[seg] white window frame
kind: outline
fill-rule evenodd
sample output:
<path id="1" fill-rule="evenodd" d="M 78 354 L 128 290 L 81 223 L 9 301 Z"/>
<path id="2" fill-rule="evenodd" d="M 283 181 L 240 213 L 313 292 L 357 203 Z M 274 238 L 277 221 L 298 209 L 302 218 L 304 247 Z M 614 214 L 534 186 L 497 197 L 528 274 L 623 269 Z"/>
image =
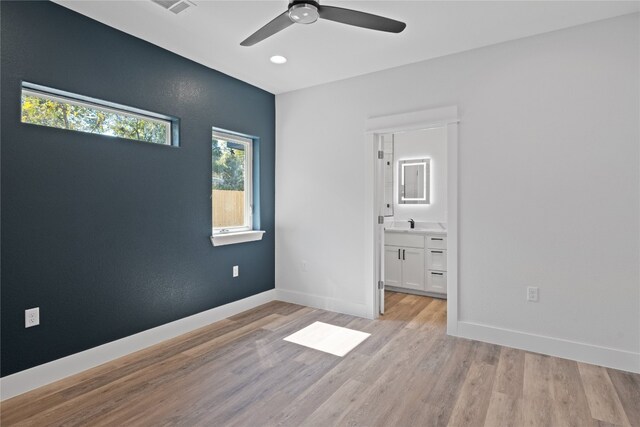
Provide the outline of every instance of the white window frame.
<path id="1" fill-rule="evenodd" d="M 107 112 L 125 115 L 151 122 L 163 125 L 166 129 L 164 143 L 153 142 L 136 139 L 122 138 L 138 142 L 144 142 L 164 146 L 179 146 L 177 135 L 177 119 L 172 117 L 140 109 L 69 92 L 41 85 L 23 81 L 21 85 L 21 95 L 25 94 L 57 102 L 103 110 Z M 100 133 L 94 133 L 92 134 L 121 138 L 122 137 Z M 92 133 L 78 130 L 71 129 L 71 131 L 87 133 Z M 43 125 L 27 122 L 22 122 L 39 126 Z"/>
<path id="2" fill-rule="evenodd" d="M 244 199 L 244 225 L 237 227 L 225 227 L 215 228 L 212 223 L 212 235 L 217 235 L 233 233 L 244 232 L 253 230 L 253 139 L 224 131 L 213 129 L 212 134 L 212 139 L 217 139 L 245 146 L 244 167 L 245 175 L 244 180 L 245 192 Z"/>

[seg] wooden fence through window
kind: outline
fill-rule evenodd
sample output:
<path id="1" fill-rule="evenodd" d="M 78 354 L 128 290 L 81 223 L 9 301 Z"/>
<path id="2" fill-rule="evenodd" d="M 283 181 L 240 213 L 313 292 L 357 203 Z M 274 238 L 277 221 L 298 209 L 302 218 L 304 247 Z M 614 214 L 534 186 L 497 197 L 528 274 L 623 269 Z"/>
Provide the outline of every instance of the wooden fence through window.
<path id="1" fill-rule="evenodd" d="M 220 190 L 212 190 L 212 222 L 216 228 L 223 227 L 242 226 L 244 222 L 244 191 Z"/>

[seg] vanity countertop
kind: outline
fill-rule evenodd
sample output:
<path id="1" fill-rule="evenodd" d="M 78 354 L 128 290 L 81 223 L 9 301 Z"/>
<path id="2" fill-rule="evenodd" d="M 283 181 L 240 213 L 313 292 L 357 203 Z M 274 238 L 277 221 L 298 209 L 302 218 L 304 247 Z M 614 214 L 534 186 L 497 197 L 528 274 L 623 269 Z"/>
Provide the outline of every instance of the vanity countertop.
<path id="1" fill-rule="evenodd" d="M 400 233 L 418 234 L 427 235 L 427 234 L 434 235 L 442 235 L 446 236 L 448 230 L 440 228 L 413 228 L 415 229 L 405 228 L 385 227 L 385 232 Z"/>

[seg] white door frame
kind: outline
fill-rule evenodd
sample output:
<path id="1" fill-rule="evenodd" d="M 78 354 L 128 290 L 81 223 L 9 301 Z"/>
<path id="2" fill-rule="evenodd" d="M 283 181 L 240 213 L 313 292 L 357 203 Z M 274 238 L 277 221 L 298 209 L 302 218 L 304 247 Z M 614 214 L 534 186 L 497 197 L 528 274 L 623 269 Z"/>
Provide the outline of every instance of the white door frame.
<path id="1" fill-rule="evenodd" d="M 382 116 L 367 119 L 365 126 L 365 141 L 367 145 L 365 152 L 374 151 L 375 156 L 368 156 L 370 160 L 369 170 L 373 172 L 373 183 L 377 182 L 378 177 L 377 158 L 378 141 L 381 134 L 393 133 L 434 128 L 446 128 L 447 142 L 447 264 L 447 334 L 457 336 L 458 316 L 458 203 L 458 117 L 457 106 L 449 106 L 407 113 Z M 374 222 L 373 227 L 373 239 L 368 241 L 373 245 L 370 252 L 373 256 L 373 280 L 371 290 L 373 298 L 367 298 L 367 308 L 371 318 L 378 318 L 379 298 L 378 281 L 382 280 L 383 269 L 380 245 L 384 244 L 383 226 L 377 224 L 377 217 L 382 214 L 379 201 L 384 189 L 376 185 L 373 192 L 367 192 L 369 211 L 373 213 Z"/>

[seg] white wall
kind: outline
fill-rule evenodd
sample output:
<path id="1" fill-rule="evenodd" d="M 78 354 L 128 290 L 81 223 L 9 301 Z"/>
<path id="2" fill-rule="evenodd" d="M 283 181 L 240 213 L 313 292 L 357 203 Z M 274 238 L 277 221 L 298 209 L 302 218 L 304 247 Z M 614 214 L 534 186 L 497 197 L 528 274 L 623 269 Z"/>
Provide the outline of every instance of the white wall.
<path id="1" fill-rule="evenodd" d="M 419 222 L 435 222 L 446 223 L 447 219 L 447 166 L 446 128 L 442 128 L 405 132 L 394 134 L 394 221 L 403 221 L 411 218 Z M 430 159 L 430 204 L 398 204 L 398 189 L 397 180 L 399 179 L 398 162 L 402 160 L 426 158 Z"/>
<path id="2" fill-rule="evenodd" d="M 277 96 L 276 235 L 276 286 L 280 296 L 355 313 L 370 302 L 373 271 L 371 223 L 372 161 L 364 144 L 364 125 L 366 118 L 456 104 L 459 109 L 459 320 L 466 325 L 489 326 L 492 332 L 544 339 L 559 346 L 538 350 L 553 353 L 563 342 L 622 358 L 609 363 L 640 371 L 640 150 L 639 17 L 635 14 L 479 49 Z M 529 285 L 540 286 L 540 303 L 526 303 L 525 288 Z M 301 260 L 308 261 L 306 273 L 301 267 Z"/>

